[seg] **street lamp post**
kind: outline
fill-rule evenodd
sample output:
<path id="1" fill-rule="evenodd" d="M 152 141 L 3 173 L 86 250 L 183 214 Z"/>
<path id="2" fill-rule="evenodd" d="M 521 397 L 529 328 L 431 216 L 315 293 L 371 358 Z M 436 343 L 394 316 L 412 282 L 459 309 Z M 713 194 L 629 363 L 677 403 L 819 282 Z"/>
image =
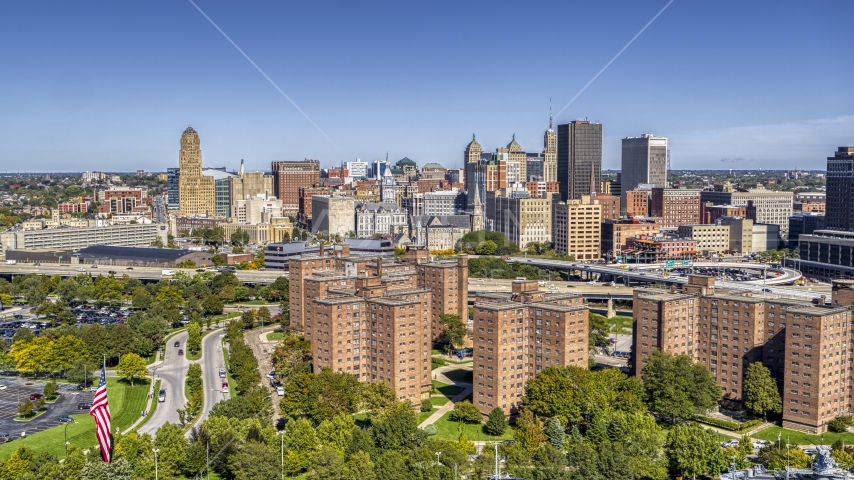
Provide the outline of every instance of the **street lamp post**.
<path id="1" fill-rule="evenodd" d="M 69 442 L 67 440 L 67 428 L 68 426 L 71 422 L 65 424 L 64 430 L 65 448 L 65 457 L 67 458 Z M 79 423 L 75 421 L 72 423 L 76 424 Z"/>
<path id="2" fill-rule="evenodd" d="M 159 480 L 158 463 L 158 459 L 157 454 L 159 453 L 159 449 L 152 449 L 155 459 L 155 480 Z"/>
<path id="3" fill-rule="evenodd" d="M 281 479 L 284 480 L 284 442 L 283 444 L 284 438 L 284 430 L 280 431 L 282 432 L 277 432 L 277 434 L 281 435 Z"/>

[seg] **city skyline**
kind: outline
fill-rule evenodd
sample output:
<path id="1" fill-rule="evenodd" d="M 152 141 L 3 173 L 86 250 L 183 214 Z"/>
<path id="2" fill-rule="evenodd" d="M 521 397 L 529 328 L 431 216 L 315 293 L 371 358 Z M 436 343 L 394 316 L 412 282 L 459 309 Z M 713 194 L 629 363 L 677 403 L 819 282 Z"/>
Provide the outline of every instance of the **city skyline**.
<path id="1" fill-rule="evenodd" d="M 6 113 L 0 131 L 0 160 L 23 171 L 58 171 L 76 163 L 76 170 L 161 171 L 176 164 L 175 132 L 192 124 L 205 138 L 205 166 L 235 166 L 245 158 L 247 170 L 268 170 L 271 161 L 317 158 L 325 168 L 347 161 L 410 157 L 421 165 L 434 161 L 448 168 L 463 167 L 460 157 L 473 131 L 486 152 L 506 144 L 514 134 L 524 151 L 539 152 L 548 122 L 549 98 L 558 112 L 667 2 L 610 6 L 578 4 L 473 4 L 433 10 L 424 6 L 359 7 L 340 4 L 330 13 L 318 6 L 265 4 L 250 8 L 215 2 L 196 3 L 335 143 L 330 142 L 263 78 L 189 2 L 159 5 L 68 6 L 57 2 L 45 14 L 38 5 L 14 4 L 7 13 L 12 22 L 3 30 L 4 60 L 11 75 L 0 77 L 0 101 Z M 854 142 L 853 92 L 845 85 L 852 68 L 837 59 L 845 58 L 846 44 L 826 39 L 825 28 L 854 7 L 844 2 L 807 6 L 795 3 L 775 4 L 774 10 L 750 4 L 734 8 L 674 2 L 553 122 L 557 125 L 584 118 L 603 123 L 603 170 L 620 168 L 620 139 L 647 133 L 668 137 L 673 169 L 821 168 L 828 150 Z M 490 28 L 512 15 L 524 35 L 503 35 Z M 561 47 L 559 32 L 570 29 L 586 48 Z M 524 67 L 524 74 L 514 74 L 500 65 Z M 485 28 L 469 28 L 472 17 Z"/>

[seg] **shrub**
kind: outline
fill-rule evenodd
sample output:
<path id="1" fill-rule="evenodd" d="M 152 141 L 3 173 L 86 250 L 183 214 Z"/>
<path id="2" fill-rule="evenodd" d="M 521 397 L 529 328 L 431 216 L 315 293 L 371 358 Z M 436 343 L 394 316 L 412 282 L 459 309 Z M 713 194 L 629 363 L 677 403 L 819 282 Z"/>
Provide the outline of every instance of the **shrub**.
<path id="1" fill-rule="evenodd" d="M 430 369 L 435 369 L 445 365 L 447 364 L 446 360 L 445 360 L 441 358 L 434 358 L 436 357 L 432 358 L 431 363 L 432 368 Z"/>
<path id="2" fill-rule="evenodd" d="M 424 431 L 428 436 L 432 436 L 437 434 L 438 432 L 438 427 L 437 427 L 433 424 L 429 424 L 423 429 Z"/>
<path id="3" fill-rule="evenodd" d="M 432 403 L 429 399 L 425 399 L 421 401 L 420 411 L 423 412 L 428 412 L 432 411 L 433 405 L 432 407 Z"/>
<path id="4" fill-rule="evenodd" d="M 482 419 L 482 415 L 476 406 L 474 406 L 468 399 L 455 404 L 453 409 L 450 413 L 449 418 L 450 420 L 468 423 L 480 423 Z"/>
<path id="5" fill-rule="evenodd" d="M 759 419 L 750 420 L 745 422 L 740 422 L 729 420 L 725 420 L 711 417 L 701 416 L 694 416 L 695 421 L 732 431 L 740 432 L 748 430 L 763 423 L 763 420 Z"/>
<path id="6" fill-rule="evenodd" d="M 828 429 L 833 432 L 837 433 L 841 433 L 846 432 L 848 428 L 854 425 L 854 421 L 851 416 L 840 416 L 835 418 L 828 423 Z"/>

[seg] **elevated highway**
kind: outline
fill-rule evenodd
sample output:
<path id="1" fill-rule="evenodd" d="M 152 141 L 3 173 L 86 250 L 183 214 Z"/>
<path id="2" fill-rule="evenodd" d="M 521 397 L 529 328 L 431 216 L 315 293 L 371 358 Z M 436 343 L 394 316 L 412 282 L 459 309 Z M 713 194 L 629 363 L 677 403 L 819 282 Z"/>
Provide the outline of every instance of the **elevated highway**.
<path id="1" fill-rule="evenodd" d="M 671 285 L 681 285 L 687 283 L 687 277 L 669 273 L 659 264 L 598 264 L 535 258 L 513 258 L 509 262 L 517 262 L 551 270 L 580 271 L 583 278 L 594 279 L 601 281 L 613 281 L 628 286 L 644 283 Z M 829 292 L 814 292 L 808 287 L 790 286 L 802 277 L 801 272 L 793 268 L 772 268 L 765 264 L 741 262 L 693 262 L 688 266 L 679 265 L 670 268 L 713 268 L 718 269 L 734 268 L 758 272 L 762 275 L 770 273 L 774 276 L 752 281 L 733 281 L 716 279 L 715 286 L 719 289 L 738 290 L 802 300 L 811 300 Z M 589 300 L 598 300 L 602 297 L 592 296 L 596 293 L 603 294 L 594 290 L 590 292 Z M 612 299 L 623 299 L 613 294 Z M 583 289 L 579 289 L 578 293 L 584 294 Z"/>
<path id="2" fill-rule="evenodd" d="M 26 275 L 24 274 L 58 275 L 65 277 L 71 277 L 83 274 L 99 275 L 108 276 L 110 271 L 114 271 L 116 276 L 120 277 L 124 275 L 141 280 L 155 281 L 165 278 L 162 274 L 163 270 L 181 271 L 190 276 L 197 274 L 196 269 L 141 267 L 129 267 L 110 265 L 99 265 L 92 269 L 92 264 L 80 265 L 72 265 L 49 263 L 42 262 L 39 267 L 32 263 L 19 262 L 15 264 L 0 263 L 0 275 L 5 276 Z M 271 284 L 284 273 L 277 270 L 238 270 L 234 273 L 242 283 L 260 285 Z"/>

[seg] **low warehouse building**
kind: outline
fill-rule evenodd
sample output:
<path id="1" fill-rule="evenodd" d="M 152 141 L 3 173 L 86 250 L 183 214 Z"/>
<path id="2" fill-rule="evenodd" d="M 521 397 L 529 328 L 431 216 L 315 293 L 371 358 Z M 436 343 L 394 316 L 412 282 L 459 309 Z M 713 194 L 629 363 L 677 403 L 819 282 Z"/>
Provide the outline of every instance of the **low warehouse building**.
<path id="1" fill-rule="evenodd" d="M 82 264 L 91 264 L 127 266 L 162 267 L 172 267 L 187 261 L 193 261 L 198 267 L 213 266 L 212 255 L 209 251 L 201 251 L 181 249 L 134 247 L 125 247 L 98 245 L 84 248 L 74 253 L 72 257 Z"/>

